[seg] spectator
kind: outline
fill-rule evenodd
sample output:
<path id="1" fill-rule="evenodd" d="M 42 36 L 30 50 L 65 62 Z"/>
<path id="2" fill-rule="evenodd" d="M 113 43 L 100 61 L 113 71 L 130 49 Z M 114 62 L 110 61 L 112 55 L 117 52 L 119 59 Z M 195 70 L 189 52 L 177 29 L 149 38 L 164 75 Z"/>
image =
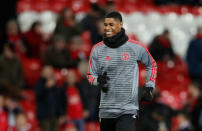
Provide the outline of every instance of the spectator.
<path id="1" fill-rule="evenodd" d="M 191 126 L 192 124 L 194 128 L 194 131 L 197 131 L 202 130 L 202 102 L 201 103 L 202 99 L 202 93 L 199 87 L 199 84 L 197 82 L 191 81 L 188 87 L 188 98 L 187 102 L 185 106 L 188 110 L 187 112 L 190 113 Z"/>
<path id="2" fill-rule="evenodd" d="M 84 108 L 85 109 L 88 111 L 89 111 L 89 115 L 86 120 L 89 121 L 97 121 L 98 119 L 98 110 L 99 102 L 100 92 L 98 88 L 92 86 L 88 81 L 86 77 L 86 74 L 88 70 L 88 62 L 84 60 L 82 61 L 78 64 L 78 69 L 81 76 L 81 80 L 77 83 L 77 86 L 81 95 L 82 100 Z"/>
<path id="3" fill-rule="evenodd" d="M 198 26 L 198 31 L 194 38 L 193 39 L 190 43 L 187 51 L 187 55 L 186 58 L 188 66 L 189 74 L 193 81 L 195 81 L 199 83 L 202 88 L 202 26 L 200 26 L 199 28 Z"/>
<path id="4" fill-rule="evenodd" d="M 1 87 L 5 87 L 4 89 L 8 91 L 8 92 L 12 94 L 13 93 L 19 93 L 19 90 L 23 88 L 24 86 L 24 81 L 22 72 L 22 68 L 21 61 L 15 56 L 14 52 L 14 48 L 13 44 L 9 43 L 4 44 L 3 53 L 0 57 L 0 83 Z"/>
<path id="5" fill-rule="evenodd" d="M 178 124 L 179 122 L 178 131 L 194 131 L 193 127 L 191 123 L 189 113 L 188 113 L 185 111 L 180 111 L 177 116 Z"/>
<path id="6" fill-rule="evenodd" d="M 76 21 L 75 19 L 75 15 L 73 11 L 69 8 L 64 8 L 60 14 L 57 20 L 56 26 L 54 34 L 55 34 L 64 35 L 62 36 L 66 39 L 67 43 L 68 41 L 69 43 L 72 38 L 73 37 L 79 35 L 82 33 L 82 30 L 80 26 Z"/>
<path id="7" fill-rule="evenodd" d="M 5 37 L 6 24 L 8 20 L 12 18 L 16 18 L 17 14 L 16 7 L 17 7 L 16 5 L 18 1 L 19 0 L 8 0 L 6 1 L 0 1 L 0 16 L 2 19 L 0 21 L 0 44 L 1 42 L 0 47 L 0 55 L 2 52 L 2 46 L 3 48 L 2 43 L 8 42 L 7 41 Z"/>
<path id="8" fill-rule="evenodd" d="M 111 0 L 108 0 L 105 5 L 104 5 L 102 9 L 104 12 L 103 16 L 104 15 L 105 15 L 111 12 L 117 10 L 115 9 L 116 5 L 115 7 L 115 2 Z"/>
<path id="9" fill-rule="evenodd" d="M 58 131 L 58 117 L 63 115 L 61 103 L 60 98 L 60 88 L 58 88 L 53 72 L 53 67 L 51 66 L 44 66 L 42 70 L 42 74 L 40 79 L 36 85 L 35 88 L 36 106 L 36 112 L 40 127 L 42 131 Z"/>
<path id="10" fill-rule="evenodd" d="M 28 54 L 29 52 L 28 56 L 32 58 L 39 58 L 41 57 L 41 53 L 44 49 L 45 47 L 46 49 L 47 43 L 44 41 L 44 37 L 42 33 L 42 24 L 38 21 L 37 21 L 33 23 L 30 30 L 24 34 L 24 38 L 26 43 L 27 43 L 28 47 Z"/>
<path id="11" fill-rule="evenodd" d="M 4 104 L 5 98 L 3 94 L 0 94 L 0 131 L 7 131 L 8 127 L 8 116 L 4 108 Z"/>
<path id="12" fill-rule="evenodd" d="M 98 4 L 94 3 L 92 3 L 89 11 L 87 14 L 81 21 L 82 28 L 86 31 L 89 31 L 91 36 L 91 40 L 92 44 L 95 44 L 101 41 L 102 41 L 102 35 L 100 34 L 99 33 L 97 25 L 97 21 L 101 18 L 102 18 L 101 10 Z"/>
<path id="13" fill-rule="evenodd" d="M 6 30 L 6 37 L 8 38 L 6 38 L 8 42 L 13 43 L 15 48 L 14 47 L 15 53 L 19 56 L 26 56 L 26 52 L 27 48 L 22 37 L 22 35 L 20 31 L 19 26 L 16 20 L 11 19 L 11 21 L 10 19 L 7 23 Z"/>
<path id="14" fill-rule="evenodd" d="M 19 113 L 16 117 L 16 130 L 19 131 L 28 131 L 29 129 L 29 124 L 28 126 L 26 115 L 23 113 Z"/>
<path id="15" fill-rule="evenodd" d="M 76 78 L 75 74 L 73 70 L 69 70 L 68 72 L 64 86 L 65 90 L 66 88 L 67 104 L 67 117 L 70 122 L 74 123 L 78 130 L 79 131 L 84 131 L 84 116 L 85 118 L 88 114 L 88 112 L 83 110 L 83 105 L 79 91 L 76 85 Z"/>
<path id="16" fill-rule="evenodd" d="M 194 127 L 194 131 L 201 131 L 202 129 L 202 99 L 201 95 L 200 96 L 197 101 L 195 105 L 196 105 L 191 113 L 192 119 L 192 123 Z M 200 94 L 201 94 L 202 94 L 201 91 Z"/>
<path id="17" fill-rule="evenodd" d="M 187 106 L 189 107 L 190 112 L 192 112 L 196 106 L 196 104 L 200 96 L 200 91 L 199 84 L 195 82 L 191 82 L 188 87 L 188 94 L 189 98 L 188 96 Z"/>
<path id="18" fill-rule="evenodd" d="M 167 30 L 165 30 L 162 34 L 155 37 L 151 44 L 149 50 L 150 48 L 150 52 L 153 57 L 156 61 L 165 61 L 172 60 L 176 57 L 175 56 L 172 46 L 171 42 L 169 38 L 170 32 Z"/>
<path id="19" fill-rule="evenodd" d="M 7 111 L 8 117 L 8 130 L 11 130 L 12 131 L 16 129 L 16 119 L 18 114 L 23 112 L 23 110 L 20 106 L 16 98 L 8 96 L 7 96 L 5 100 L 5 107 Z"/>
<path id="20" fill-rule="evenodd" d="M 87 59 L 88 55 L 86 51 L 85 53 L 84 44 L 84 42 L 82 40 L 80 36 L 74 36 L 71 41 L 70 52 L 72 56 L 72 60 L 73 59 L 77 61 L 84 59 Z"/>
<path id="21" fill-rule="evenodd" d="M 171 120 L 174 114 L 174 111 L 169 107 L 163 104 L 157 103 L 155 102 L 148 105 L 142 110 L 140 110 L 140 117 L 139 122 L 137 126 L 137 131 L 167 131 L 171 130 Z"/>
<path id="22" fill-rule="evenodd" d="M 197 131 L 202 130 L 202 92 L 199 87 L 198 83 L 192 82 L 189 87 L 189 112 L 191 112 L 191 118 L 192 124 L 194 127 L 194 131 Z"/>
<path id="23" fill-rule="evenodd" d="M 67 48 L 64 37 L 59 35 L 55 35 L 53 38 L 53 40 L 52 45 L 49 46 L 46 51 L 44 55 L 43 61 L 45 62 L 43 63 L 53 66 L 55 68 L 65 68 L 76 67 L 77 63 L 76 61 L 72 60 L 71 55 L 67 49 Z"/>

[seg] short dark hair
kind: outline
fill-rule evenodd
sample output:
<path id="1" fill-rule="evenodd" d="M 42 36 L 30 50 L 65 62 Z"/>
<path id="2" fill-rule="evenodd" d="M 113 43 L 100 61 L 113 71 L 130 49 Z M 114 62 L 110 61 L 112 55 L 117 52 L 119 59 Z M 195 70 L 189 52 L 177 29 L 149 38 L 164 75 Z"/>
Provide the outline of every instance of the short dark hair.
<path id="1" fill-rule="evenodd" d="M 112 11 L 114 12 L 109 12 L 111 13 L 106 14 L 104 18 L 113 18 L 119 20 L 121 23 L 122 21 L 122 17 L 120 13 L 116 11 Z"/>

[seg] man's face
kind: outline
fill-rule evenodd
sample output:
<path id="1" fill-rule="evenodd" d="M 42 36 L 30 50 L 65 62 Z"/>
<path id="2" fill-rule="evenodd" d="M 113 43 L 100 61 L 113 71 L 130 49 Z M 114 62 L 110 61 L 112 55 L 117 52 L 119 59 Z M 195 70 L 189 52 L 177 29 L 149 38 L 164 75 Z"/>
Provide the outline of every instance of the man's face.
<path id="1" fill-rule="evenodd" d="M 115 35 L 121 31 L 122 26 L 122 22 L 119 21 L 119 20 L 112 18 L 105 18 L 104 23 L 104 33 L 105 33 L 107 37 L 111 37 Z"/>

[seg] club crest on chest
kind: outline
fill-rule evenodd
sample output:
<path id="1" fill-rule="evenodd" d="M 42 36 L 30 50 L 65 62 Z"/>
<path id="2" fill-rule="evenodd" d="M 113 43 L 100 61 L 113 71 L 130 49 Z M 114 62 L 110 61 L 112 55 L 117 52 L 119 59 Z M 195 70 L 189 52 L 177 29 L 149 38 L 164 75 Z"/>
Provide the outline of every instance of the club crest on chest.
<path id="1" fill-rule="evenodd" d="M 124 52 L 121 56 L 121 59 L 124 61 L 128 61 L 130 58 L 130 54 L 128 52 Z"/>

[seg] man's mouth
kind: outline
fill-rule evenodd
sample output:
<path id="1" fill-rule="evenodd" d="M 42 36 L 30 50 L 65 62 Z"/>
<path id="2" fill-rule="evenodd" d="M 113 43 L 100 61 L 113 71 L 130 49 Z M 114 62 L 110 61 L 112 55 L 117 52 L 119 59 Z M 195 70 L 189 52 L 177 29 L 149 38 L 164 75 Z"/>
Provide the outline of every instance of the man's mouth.
<path id="1" fill-rule="evenodd" d="M 111 35 L 113 33 L 111 32 L 106 32 L 107 35 Z"/>

